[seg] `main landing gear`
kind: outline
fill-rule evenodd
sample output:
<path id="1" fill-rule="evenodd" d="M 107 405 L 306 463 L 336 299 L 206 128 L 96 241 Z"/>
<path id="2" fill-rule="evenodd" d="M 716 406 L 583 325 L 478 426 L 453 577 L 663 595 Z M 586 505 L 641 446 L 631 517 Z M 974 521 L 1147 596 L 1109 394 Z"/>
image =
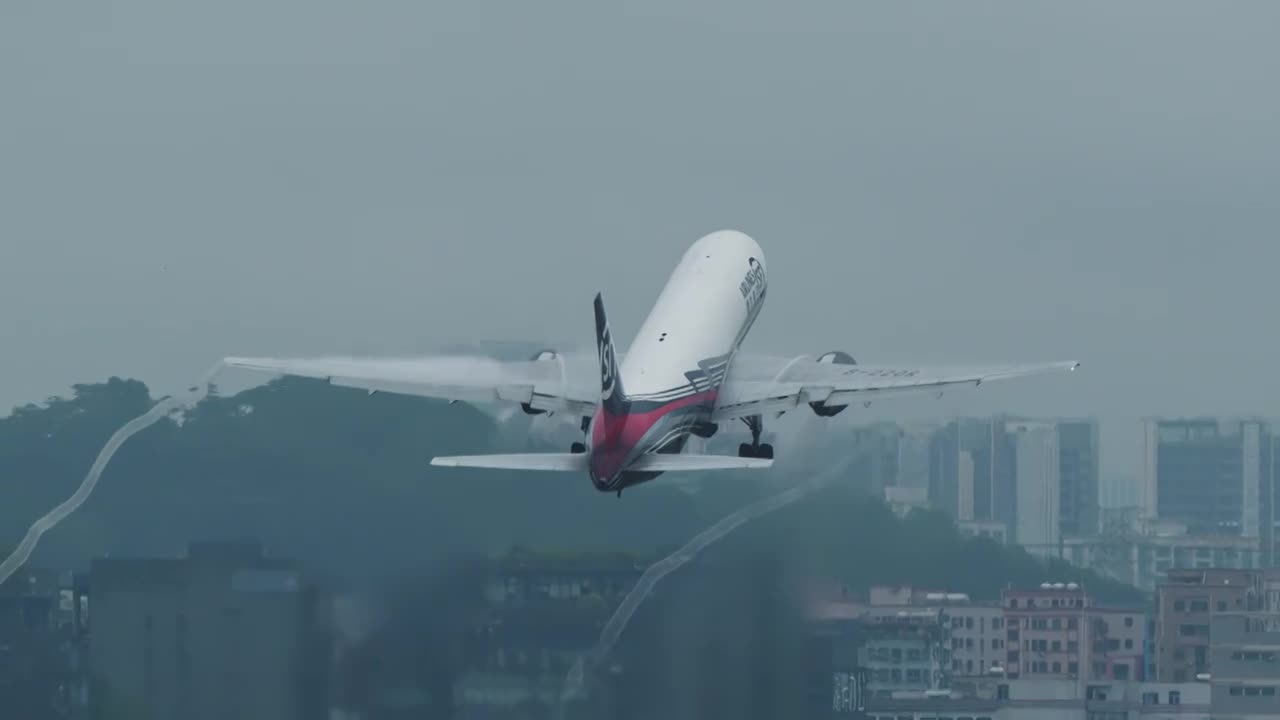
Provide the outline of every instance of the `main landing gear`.
<path id="1" fill-rule="evenodd" d="M 760 440 L 763 430 L 763 421 L 761 415 L 753 415 L 742 418 L 751 433 L 752 439 L 751 443 L 742 443 L 739 447 L 739 457 L 747 458 L 774 459 L 774 450 L 771 444 L 761 444 Z"/>
<path id="2" fill-rule="evenodd" d="M 574 454 L 581 454 L 586 452 L 586 447 L 584 442 L 573 442 L 571 445 L 570 452 Z M 581 423 L 581 429 L 585 438 L 590 426 L 590 417 L 583 417 Z"/>

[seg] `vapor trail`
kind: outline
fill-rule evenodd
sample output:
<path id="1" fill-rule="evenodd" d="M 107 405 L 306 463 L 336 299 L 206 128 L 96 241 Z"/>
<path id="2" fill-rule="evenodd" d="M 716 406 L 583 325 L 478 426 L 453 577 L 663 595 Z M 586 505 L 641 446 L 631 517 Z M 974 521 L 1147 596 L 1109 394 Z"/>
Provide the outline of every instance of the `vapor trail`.
<path id="1" fill-rule="evenodd" d="M 163 418 L 176 409 L 197 404 L 207 393 L 209 384 L 223 368 L 220 363 L 209 370 L 196 385 L 183 397 L 170 396 L 163 399 L 144 414 L 126 423 L 113 434 L 100 452 L 78 489 L 68 498 L 32 524 L 20 544 L 0 565 L 0 584 L 5 583 L 13 573 L 27 562 L 43 534 L 55 527 L 75 511 L 90 497 L 103 471 L 119 448 L 130 438 Z"/>
<path id="2" fill-rule="evenodd" d="M 606 625 L 595 647 L 588 656 L 593 666 L 601 662 L 611 650 L 637 608 L 661 579 L 695 557 L 703 550 L 743 524 L 788 505 L 828 485 L 846 469 L 846 465 L 838 465 L 812 477 L 800 484 L 734 512 L 699 534 L 678 550 L 648 568 L 624 599 Z M 585 671 L 583 658 L 578 658 L 565 678 L 560 701 L 559 715 L 563 718 L 565 702 L 581 692 Z"/>

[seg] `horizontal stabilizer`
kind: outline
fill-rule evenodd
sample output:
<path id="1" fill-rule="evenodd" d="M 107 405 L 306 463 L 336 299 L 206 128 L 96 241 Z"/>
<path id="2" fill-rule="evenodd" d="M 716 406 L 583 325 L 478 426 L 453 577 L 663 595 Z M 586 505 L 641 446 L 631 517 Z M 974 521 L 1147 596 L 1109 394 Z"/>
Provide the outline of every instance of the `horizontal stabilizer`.
<path id="1" fill-rule="evenodd" d="M 709 455 L 649 453 L 641 456 L 626 470 L 641 472 L 672 472 L 729 469 L 762 469 L 772 467 L 773 459 L 747 458 L 731 456 Z"/>
<path id="2" fill-rule="evenodd" d="M 431 461 L 431 465 L 445 467 L 463 467 L 543 471 L 586 472 L 588 465 L 588 456 L 584 453 L 527 453 L 523 454 L 502 454 L 434 457 Z"/>
<path id="3" fill-rule="evenodd" d="M 588 468 L 588 455 L 584 453 L 527 453 L 437 457 L 432 459 L 431 465 L 443 467 L 462 467 L 540 471 L 585 472 Z M 738 469 L 760 469 L 772 467 L 773 460 L 729 456 L 668 454 L 650 453 L 641 456 L 625 469 L 630 472 L 669 472 Z"/>

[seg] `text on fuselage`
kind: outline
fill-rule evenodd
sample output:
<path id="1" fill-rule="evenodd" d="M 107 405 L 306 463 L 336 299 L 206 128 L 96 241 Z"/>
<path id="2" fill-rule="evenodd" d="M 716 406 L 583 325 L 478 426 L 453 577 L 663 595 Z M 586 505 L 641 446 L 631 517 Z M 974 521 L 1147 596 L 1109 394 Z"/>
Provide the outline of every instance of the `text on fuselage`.
<path id="1" fill-rule="evenodd" d="M 749 269 L 740 284 L 739 289 L 746 303 L 748 315 L 750 315 L 755 307 L 764 295 L 766 286 L 766 278 L 763 266 L 754 258 L 749 258 Z"/>

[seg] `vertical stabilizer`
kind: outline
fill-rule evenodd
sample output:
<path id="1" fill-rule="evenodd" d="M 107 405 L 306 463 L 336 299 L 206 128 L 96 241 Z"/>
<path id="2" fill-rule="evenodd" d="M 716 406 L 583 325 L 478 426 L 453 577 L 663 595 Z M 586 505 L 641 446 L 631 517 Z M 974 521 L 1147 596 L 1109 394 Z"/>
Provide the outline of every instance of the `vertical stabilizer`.
<path id="1" fill-rule="evenodd" d="M 594 304 L 596 334 L 601 376 L 601 404 L 610 414 L 619 415 L 625 410 L 625 396 L 617 363 L 617 358 L 601 294 L 597 293 Z"/>

